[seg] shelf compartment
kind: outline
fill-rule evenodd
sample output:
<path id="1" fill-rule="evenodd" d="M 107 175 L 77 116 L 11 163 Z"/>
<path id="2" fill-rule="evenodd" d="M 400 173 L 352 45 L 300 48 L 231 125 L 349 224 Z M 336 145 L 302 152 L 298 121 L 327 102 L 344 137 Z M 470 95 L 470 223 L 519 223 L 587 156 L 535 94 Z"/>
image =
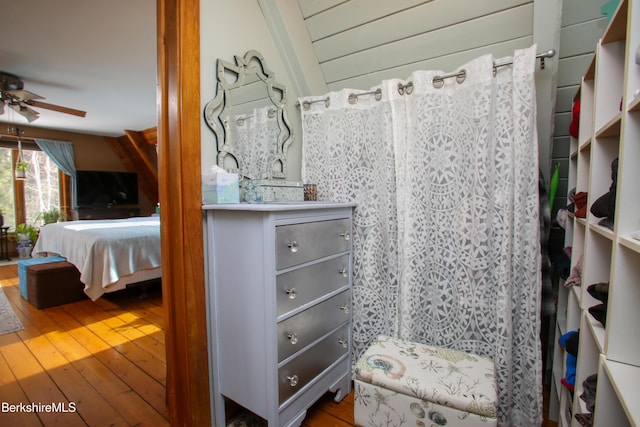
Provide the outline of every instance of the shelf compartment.
<path id="1" fill-rule="evenodd" d="M 633 112 L 640 111 L 640 96 L 638 96 L 630 102 L 628 106 L 628 110 L 629 112 Z M 638 88 L 640 89 L 640 85 Z"/>
<path id="2" fill-rule="evenodd" d="M 619 136 L 620 134 L 622 113 L 618 112 L 615 116 L 606 123 L 599 129 L 597 130 L 596 135 L 597 138 L 606 137 Z"/>
<path id="3" fill-rule="evenodd" d="M 640 369 L 635 367 L 603 359 L 602 368 L 599 372 L 598 379 L 594 425 L 623 427 L 628 426 L 637 426 L 640 422 L 640 408 L 637 404 L 637 397 L 640 393 Z"/>
<path id="4" fill-rule="evenodd" d="M 594 336 L 591 331 L 589 324 L 588 314 L 583 314 L 582 318 L 582 322 L 579 339 L 579 348 L 576 374 L 573 410 L 573 414 L 587 412 L 585 402 L 578 397 L 584 392 L 583 383 L 587 377 L 598 372 L 599 363 L 601 354 L 599 350 Z"/>
<path id="5" fill-rule="evenodd" d="M 605 31 L 602 38 L 602 43 L 609 43 L 619 41 L 626 40 L 626 33 L 628 17 L 628 1 L 624 0 L 619 3 L 614 14 Z"/>
<path id="6" fill-rule="evenodd" d="M 597 49 L 596 59 L 597 77 L 595 85 L 594 125 L 594 129 L 599 130 L 603 129 L 609 123 L 615 122 L 615 118 L 620 115 L 623 95 L 624 71 L 624 58 L 626 45 L 624 41 L 616 41 L 609 43 L 601 42 Z"/>
<path id="7" fill-rule="evenodd" d="M 582 284 L 584 291 L 582 292 L 581 307 L 585 310 L 596 304 L 597 300 L 586 292 L 587 287 L 591 284 L 610 281 L 611 262 L 613 241 L 605 236 L 590 229 L 587 233 L 586 248 L 583 265 Z"/>
<path id="8" fill-rule="evenodd" d="M 627 111 L 640 111 L 640 96 L 635 95 L 636 90 L 640 89 L 640 68 L 635 62 L 636 49 L 640 46 L 640 6 L 637 0 L 629 4 L 628 13 L 628 19 L 631 21 L 628 26 L 627 43 L 626 82 L 626 93 Z"/>
<path id="9" fill-rule="evenodd" d="M 640 335 L 637 330 L 640 323 L 640 311 L 638 307 L 640 300 L 640 283 L 638 279 L 640 275 L 640 254 L 625 246 L 617 245 L 613 262 L 613 272 L 611 280 L 608 302 L 609 307 L 616 307 L 607 312 L 607 334 L 605 350 L 609 359 L 633 365 L 640 366 Z"/>
<path id="10" fill-rule="evenodd" d="M 569 298 L 567 304 L 567 315 L 566 322 L 565 333 L 569 331 L 576 330 L 580 329 L 581 310 L 580 306 L 581 290 L 581 286 L 570 286 Z"/>
<path id="11" fill-rule="evenodd" d="M 596 200 L 609 192 L 613 181 L 612 172 L 612 164 L 615 158 L 619 158 L 620 144 L 620 138 L 616 136 L 612 137 L 607 137 L 597 138 L 592 145 L 590 167 L 588 207 L 588 222 L 591 224 L 598 224 L 602 219 L 591 214 L 590 210 Z M 612 238 L 612 234 L 605 231 L 603 226 L 602 234 L 610 239 Z"/>
<path id="12" fill-rule="evenodd" d="M 585 315 L 586 325 L 588 326 L 588 330 L 592 335 L 597 348 L 598 353 L 603 353 L 605 348 L 605 329 L 603 325 L 597 320 L 586 310 Z"/>
<path id="13" fill-rule="evenodd" d="M 612 230 L 604 226 L 600 225 L 597 223 L 594 224 L 590 222 L 589 227 L 590 230 L 599 234 L 603 237 L 607 239 L 612 241 L 614 237 L 614 234 Z M 599 217 L 596 221 L 600 221 Z"/>
<path id="14" fill-rule="evenodd" d="M 595 83 L 593 79 L 588 80 L 586 75 L 582 81 L 581 87 L 580 110 L 579 132 L 578 141 L 578 147 L 582 147 L 591 136 L 593 131 L 594 97 L 594 89 Z M 592 63 L 592 65 L 595 61 L 595 56 Z"/>
<path id="15" fill-rule="evenodd" d="M 591 146 L 591 138 L 587 138 L 579 147 L 579 152 L 582 152 L 590 150 Z"/>
<path id="16" fill-rule="evenodd" d="M 640 230 L 640 184 L 640 169 L 638 165 L 640 161 L 640 113 L 634 112 L 626 115 L 623 121 L 624 134 L 620 143 L 620 159 L 619 164 L 617 193 L 616 220 L 617 231 L 620 236 L 629 236 L 633 231 Z"/>
<path id="17" fill-rule="evenodd" d="M 560 392 L 561 397 L 560 400 L 560 412 L 559 427 L 571 427 L 572 411 L 573 400 L 572 402 L 570 391 L 563 387 Z"/>
<path id="18" fill-rule="evenodd" d="M 640 240 L 634 239 L 632 237 L 628 236 L 619 236 L 618 239 L 618 243 L 623 246 L 632 251 L 638 254 L 640 254 Z"/>

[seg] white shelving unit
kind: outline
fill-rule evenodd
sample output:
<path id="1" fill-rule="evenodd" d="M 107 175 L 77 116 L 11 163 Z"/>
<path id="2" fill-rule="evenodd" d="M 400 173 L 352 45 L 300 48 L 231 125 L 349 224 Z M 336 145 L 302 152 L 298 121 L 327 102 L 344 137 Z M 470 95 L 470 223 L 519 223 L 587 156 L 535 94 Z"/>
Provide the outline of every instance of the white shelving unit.
<path id="1" fill-rule="evenodd" d="M 582 286 L 567 288 L 562 285 L 559 293 L 556 330 L 557 338 L 569 331 L 580 329 L 580 336 L 574 397 L 560 382 L 566 373 L 565 354 L 559 346 L 554 353 L 553 385 L 558 403 L 558 426 L 581 426 L 573 414 L 588 412 L 580 395 L 584 392 L 583 381 L 593 374 L 598 374 L 594 416 L 594 426 L 640 426 L 640 241 L 631 237 L 631 233 L 640 229 L 640 96 L 635 95 L 640 88 L 640 65 L 636 63 L 636 51 L 640 49 L 640 0 L 621 0 L 616 11 L 596 49 L 594 59 L 583 79 L 579 94 L 581 105 L 579 137 L 572 140 L 569 173 L 569 188 L 575 187 L 577 192 L 588 192 L 586 219 L 572 217 L 566 229 L 566 245 L 572 247 L 572 269 L 583 254 Z M 617 157 L 618 164 L 616 204 L 613 230 L 599 225 L 600 219 L 591 214 L 589 210 L 594 201 L 608 192 L 611 184 L 611 163 Z M 589 313 L 589 308 L 601 303 L 587 292 L 587 286 L 601 282 L 610 283 L 605 327 Z"/>

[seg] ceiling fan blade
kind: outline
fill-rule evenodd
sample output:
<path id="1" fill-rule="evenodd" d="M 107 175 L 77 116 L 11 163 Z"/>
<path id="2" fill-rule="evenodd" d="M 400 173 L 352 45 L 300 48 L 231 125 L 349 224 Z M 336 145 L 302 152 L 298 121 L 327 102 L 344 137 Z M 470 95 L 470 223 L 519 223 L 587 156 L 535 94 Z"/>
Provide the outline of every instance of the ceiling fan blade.
<path id="1" fill-rule="evenodd" d="M 26 118 L 29 123 L 33 122 L 35 120 L 39 117 L 39 113 L 36 111 L 26 106 L 16 103 L 11 103 L 13 104 L 9 104 L 10 108 L 11 108 Z"/>
<path id="2" fill-rule="evenodd" d="M 44 97 L 23 89 L 18 89 L 20 90 L 10 90 L 4 91 L 7 93 L 19 99 L 19 100 L 23 100 L 27 101 L 28 100 L 45 99 Z"/>
<path id="3" fill-rule="evenodd" d="M 59 112 L 73 115 L 81 117 L 86 117 L 86 112 L 84 111 L 56 105 L 43 102 L 35 100 L 29 100 L 28 103 L 30 105 L 39 108 L 43 108 Z"/>

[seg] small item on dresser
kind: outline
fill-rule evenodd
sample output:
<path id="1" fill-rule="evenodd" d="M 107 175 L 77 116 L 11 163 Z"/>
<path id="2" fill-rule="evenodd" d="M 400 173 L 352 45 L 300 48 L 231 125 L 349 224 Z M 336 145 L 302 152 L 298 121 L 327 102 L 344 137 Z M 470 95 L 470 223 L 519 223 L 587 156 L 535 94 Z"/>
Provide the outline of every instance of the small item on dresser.
<path id="1" fill-rule="evenodd" d="M 202 198 L 203 204 L 222 204 L 239 203 L 239 184 L 238 173 L 229 173 L 218 166 L 213 165 L 210 172 L 202 175 Z"/>
<path id="2" fill-rule="evenodd" d="M 315 184 L 304 184 L 304 201 L 317 201 L 317 185 Z"/>
<path id="3" fill-rule="evenodd" d="M 261 202 L 265 203 L 272 202 L 298 202 L 304 200 L 304 194 L 303 183 L 296 181 L 290 181 L 282 179 L 242 179 L 241 185 L 243 196 L 243 200 L 249 202 Z"/>
<path id="4" fill-rule="evenodd" d="M 636 230 L 631 233 L 631 236 L 633 239 L 640 240 L 640 230 Z"/>
<path id="5" fill-rule="evenodd" d="M 262 193 L 257 180 L 243 180 L 241 185 L 242 193 L 242 201 L 249 203 L 258 203 L 262 202 Z"/>

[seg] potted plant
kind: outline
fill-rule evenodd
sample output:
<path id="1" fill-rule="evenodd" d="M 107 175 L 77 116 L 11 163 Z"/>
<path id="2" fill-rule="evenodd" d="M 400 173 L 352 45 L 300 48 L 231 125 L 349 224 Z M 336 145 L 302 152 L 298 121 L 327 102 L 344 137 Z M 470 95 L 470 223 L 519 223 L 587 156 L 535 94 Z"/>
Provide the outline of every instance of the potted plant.
<path id="1" fill-rule="evenodd" d="M 26 177 L 26 172 L 28 168 L 29 164 L 28 162 L 23 160 L 19 160 L 16 164 L 15 171 L 15 175 L 16 179 L 25 179 Z"/>
<path id="2" fill-rule="evenodd" d="M 52 208 L 46 211 L 42 211 L 38 214 L 37 218 L 42 220 L 44 224 L 48 224 L 57 222 L 61 220 L 65 220 L 66 218 L 65 213 L 61 210 L 56 208 Z"/>
<path id="3" fill-rule="evenodd" d="M 31 225 L 27 225 L 26 223 L 22 223 L 16 226 L 17 240 L 29 240 L 34 243 L 36 239 L 37 241 L 38 232 L 37 228 Z"/>
<path id="4" fill-rule="evenodd" d="M 16 231 L 17 243 L 16 248 L 18 252 L 19 258 L 23 259 L 31 257 L 31 251 L 33 247 L 33 243 L 37 240 L 38 234 L 38 229 L 31 225 L 27 225 L 26 223 L 22 223 L 16 226 Z"/>

